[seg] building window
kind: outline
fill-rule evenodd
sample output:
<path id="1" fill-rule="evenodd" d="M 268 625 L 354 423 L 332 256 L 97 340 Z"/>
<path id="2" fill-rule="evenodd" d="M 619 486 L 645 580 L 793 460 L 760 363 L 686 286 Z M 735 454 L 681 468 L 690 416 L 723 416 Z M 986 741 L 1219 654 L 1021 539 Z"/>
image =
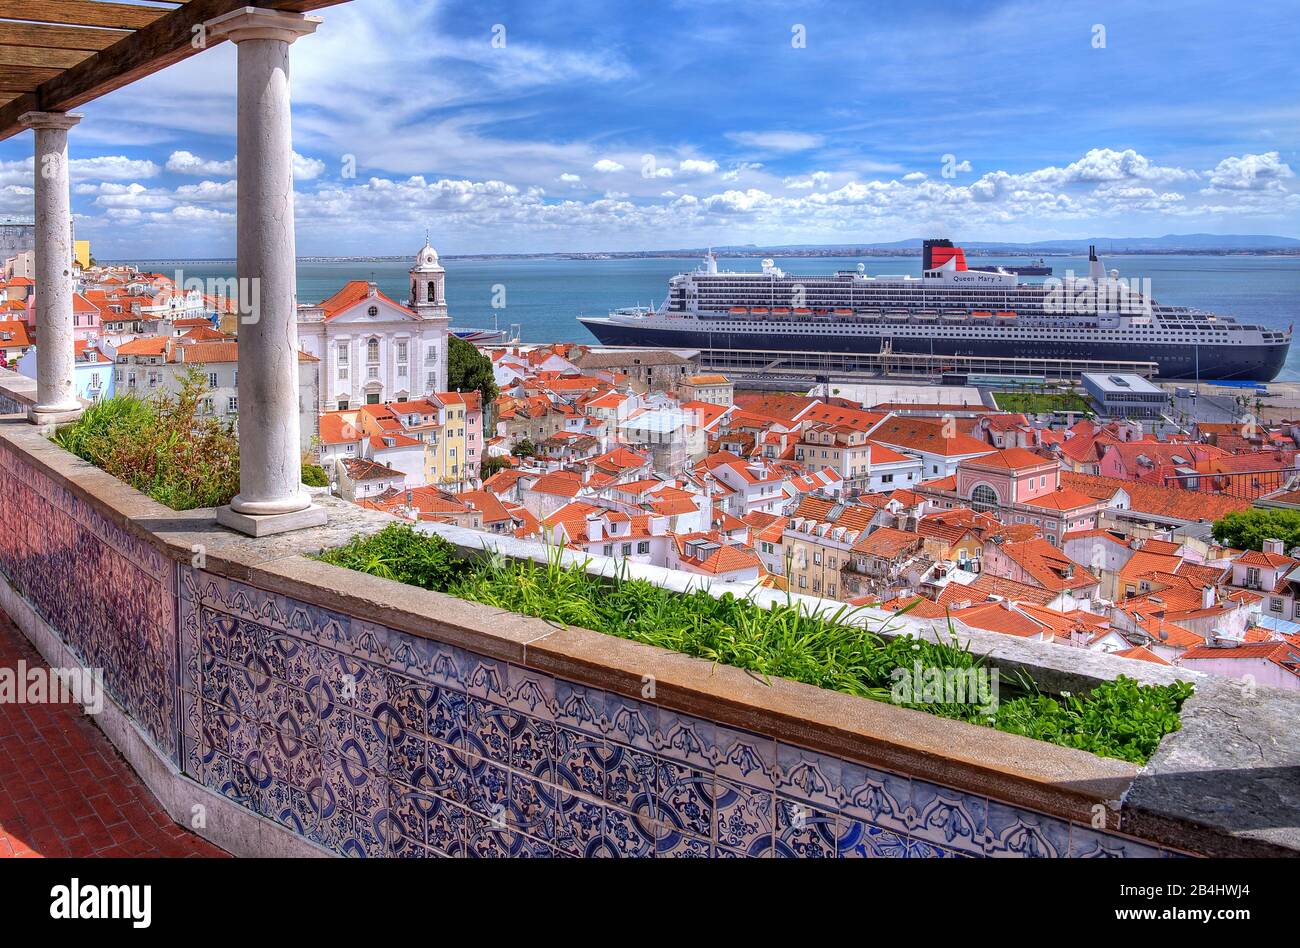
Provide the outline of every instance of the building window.
<path id="1" fill-rule="evenodd" d="M 367 309 L 368 316 L 373 317 L 377 317 L 379 313 L 378 307 L 372 305 Z"/>
<path id="2" fill-rule="evenodd" d="M 396 344 L 396 361 L 399 363 L 404 363 L 408 361 L 408 343 L 404 340 L 399 340 Z"/>
<path id="3" fill-rule="evenodd" d="M 237 412 L 238 408 L 238 400 L 237 396 L 232 396 L 228 398 L 228 412 L 233 414 Z"/>
<path id="4" fill-rule="evenodd" d="M 437 345 L 429 345 L 426 351 L 426 365 L 433 365 L 437 364 L 438 358 L 437 349 Z"/>
<path id="5" fill-rule="evenodd" d="M 632 543 L 625 543 L 621 545 L 621 552 L 624 557 L 631 555 L 632 549 Z"/>
<path id="6" fill-rule="evenodd" d="M 978 484 L 971 493 L 971 507 L 978 512 L 985 512 L 998 509 L 1000 504 L 997 494 L 991 487 L 985 484 Z"/>
<path id="7" fill-rule="evenodd" d="M 647 541 L 640 541 L 637 546 L 637 550 L 638 554 L 648 554 L 650 551 L 650 543 Z"/>
<path id="8" fill-rule="evenodd" d="M 377 338 L 371 338 L 367 343 L 367 362 L 371 364 L 377 364 L 379 361 L 379 342 Z"/>
<path id="9" fill-rule="evenodd" d="M 338 402 L 338 410 L 342 411 L 346 411 L 349 407 L 349 403 L 347 399 L 340 399 Z"/>
<path id="10" fill-rule="evenodd" d="M 346 366 L 349 362 L 349 349 L 347 343 L 340 343 L 337 348 L 337 361 L 340 366 Z"/>
<path id="11" fill-rule="evenodd" d="M 208 380 L 209 388 L 216 388 L 218 385 L 218 375 L 215 371 L 208 374 Z"/>

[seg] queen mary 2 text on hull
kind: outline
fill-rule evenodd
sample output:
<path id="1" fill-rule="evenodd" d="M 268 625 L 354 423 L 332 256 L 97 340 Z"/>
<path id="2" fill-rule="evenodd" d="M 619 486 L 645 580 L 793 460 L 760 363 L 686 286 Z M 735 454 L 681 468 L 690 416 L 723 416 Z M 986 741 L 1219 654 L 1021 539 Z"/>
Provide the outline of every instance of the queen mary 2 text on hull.
<path id="1" fill-rule="evenodd" d="M 1013 272 L 968 270 L 963 250 L 947 240 L 926 240 L 921 277 L 870 277 L 859 269 L 814 276 L 789 275 L 766 259 L 760 271 L 721 272 L 712 253 L 698 270 L 671 277 L 667 299 L 655 310 L 619 310 L 606 317 L 584 317 L 580 320 L 604 345 L 753 350 L 876 353 L 886 346 L 901 354 L 1156 363 L 1160 378 L 1272 381 L 1284 366 L 1292 334 L 1192 308 L 1158 304 L 1143 281 L 1121 280 L 1116 270 L 1106 271 L 1090 247 L 1088 275 L 1023 284 Z"/>

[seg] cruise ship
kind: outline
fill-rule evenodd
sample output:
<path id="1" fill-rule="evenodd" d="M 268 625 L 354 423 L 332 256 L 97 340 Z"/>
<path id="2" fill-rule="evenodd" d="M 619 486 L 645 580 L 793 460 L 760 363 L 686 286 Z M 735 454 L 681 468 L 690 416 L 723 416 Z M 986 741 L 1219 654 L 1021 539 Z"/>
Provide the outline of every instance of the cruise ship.
<path id="1" fill-rule="evenodd" d="M 867 276 L 863 267 L 817 276 L 788 274 L 767 259 L 758 271 L 720 271 L 711 251 L 697 270 L 671 277 L 665 301 L 656 308 L 616 310 L 605 317 L 579 317 L 602 345 L 619 346 L 811 352 L 893 353 L 1088 361 L 1157 363 L 1160 378 L 1272 382 L 1284 366 L 1293 332 L 1247 323 L 1194 308 L 1158 304 L 1142 281 L 1121 279 L 1117 270 L 1106 271 L 1090 246 L 1088 274 L 1027 283 L 1006 270 L 982 271 L 967 268 L 964 251 L 949 240 L 926 240 L 924 244 L 921 276 Z"/>

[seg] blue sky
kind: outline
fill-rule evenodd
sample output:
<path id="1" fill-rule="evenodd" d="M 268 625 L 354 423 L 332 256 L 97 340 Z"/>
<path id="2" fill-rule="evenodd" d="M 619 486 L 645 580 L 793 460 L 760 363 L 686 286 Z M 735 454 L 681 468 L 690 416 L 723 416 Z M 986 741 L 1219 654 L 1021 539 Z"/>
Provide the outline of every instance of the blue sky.
<path id="1" fill-rule="evenodd" d="M 968 240 L 1151 235 L 1175 232 L 1300 234 L 1300 110 L 1299 5 L 1200 3 L 1015 3 L 619 2 L 531 0 L 515 3 L 355 0 L 321 11 L 323 26 L 293 47 L 299 251 L 305 254 L 410 253 L 428 227 L 443 253 L 664 248 L 715 243 L 840 243 L 941 235 Z M 101 257 L 230 255 L 234 242 L 234 48 L 226 43 L 81 109 L 86 119 L 71 133 L 77 229 Z M 0 213 L 30 214 L 30 136 L 0 142 Z"/>

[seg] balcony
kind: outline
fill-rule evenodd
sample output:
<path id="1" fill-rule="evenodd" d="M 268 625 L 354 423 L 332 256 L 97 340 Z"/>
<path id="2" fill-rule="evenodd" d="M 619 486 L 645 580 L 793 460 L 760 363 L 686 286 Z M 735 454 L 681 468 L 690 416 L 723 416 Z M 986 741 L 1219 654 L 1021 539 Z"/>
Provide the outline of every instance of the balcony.
<path id="1" fill-rule="evenodd" d="M 1081 691 L 1122 673 L 1153 683 L 1196 677 L 1196 694 L 1183 706 L 1181 730 L 1168 736 L 1147 768 L 785 680 L 760 681 L 744 671 L 581 629 L 554 625 L 325 564 L 304 556 L 391 522 L 390 517 L 327 499 L 328 525 L 268 539 L 241 536 L 216 524 L 212 510 L 173 513 L 61 450 L 15 415 L 0 420 L 0 464 L 15 489 L 0 497 L 0 518 L 14 527 L 0 542 L 0 603 L 41 652 L 104 668 L 110 706 L 98 720 L 138 773 L 159 774 L 151 789 L 178 820 L 196 798 L 210 806 L 208 839 L 234 854 L 501 855 L 663 855 L 708 854 L 851 855 L 857 839 L 890 839 L 903 855 L 1002 855 L 1021 845 L 1047 855 L 1276 854 L 1300 849 L 1293 804 L 1271 776 L 1298 765 L 1287 730 L 1300 713 L 1300 696 L 1258 688 L 1249 700 L 1230 682 L 1068 650 L 962 629 L 961 638 L 1008 676 L 1024 670 L 1047 691 Z M 448 742 L 407 710 L 451 698 L 483 725 L 508 714 L 524 730 L 533 725 L 672 764 L 711 816 L 698 826 L 652 821 L 592 788 L 551 786 L 638 828 L 630 837 L 604 830 L 585 840 L 553 831 L 557 814 L 507 811 L 506 828 L 493 828 L 486 811 L 499 775 L 529 772 L 483 731 Z M 815 817 L 811 836 L 774 824 L 734 837 L 720 832 L 727 808 L 754 797 L 795 801 Z M 379 814 L 360 803 L 294 791 L 359 753 L 376 799 L 403 799 L 405 805 Z M 490 548 L 507 558 L 538 559 L 548 552 L 525 541 L 439 525 L 432 527 L 468 554 Z M 407 741 L 466 770 L 460 792 L 427 785 L 402 762 Z M 249 688 L 268 676 L 289 694 L 324 688 L 329 708 L 268 707 Z M 311 774 L 281 755 L 255 753 L 259 733 L 282 732 L 289 720 Z M 452 818 L 438 839 L 411 829 L 416 799 L 437 802 Z M 681 591 L 700 577 L 634 565 L 635 575 Z M 84 587 L 72 598 L 60 576 L 101 573 L 110 560 L 117 582 Z M 946 638 L 946 629 L 902 618 L 887 633 Z M 355 733 L 346 748 L 328 736 L 332 714 L 344 714 Z M 4 379 L 0 407 L 19 410 L 28 396 Z M 596 556 L 588 569 L 612 571 L 612 562 Z M 654 699 L 644 698 L 645 675 L 657 682 Z M 809 598 L 813 610 L 840 607 Z M 714 595 L 738 589 L 715 583 Z"/>

